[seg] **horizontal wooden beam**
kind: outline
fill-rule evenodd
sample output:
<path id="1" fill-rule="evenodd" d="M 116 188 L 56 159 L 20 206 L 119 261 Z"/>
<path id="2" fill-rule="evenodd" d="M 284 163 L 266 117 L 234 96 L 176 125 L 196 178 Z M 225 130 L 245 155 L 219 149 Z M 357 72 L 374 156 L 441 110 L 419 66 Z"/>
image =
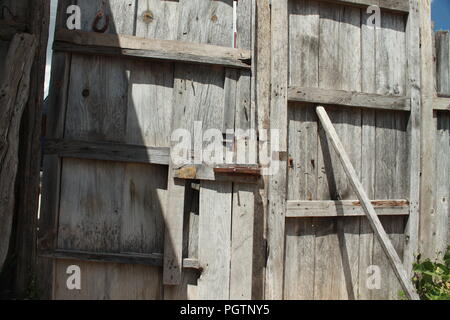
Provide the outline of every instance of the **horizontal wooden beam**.
<path id="1" fill-rule="evenodd" d="M 290 87 L 288 90 L 288 100 L 292 101 L 314 103 L 332 105 L 337 105 L 378 109 L 409 111 L 410 109 L 410 99 L 405 96 L 388 96 L 376 94 L 372 94 L 337 90 L 314 88 Z"/>
<path id="2" fill-rule="evenodd" d="M 355 216 L 365 216 L 365 213 L 358 200 L 326 201 L 303 201 L 291 200 L 287 202 L 287 212 L 286 217 L 290 218 L 311 217 L 322 217 Z M 407 200 L 375 200 L 371 202 L 375 210 L 378 215 L 409 215 L 409 204 Z"/>
<path id="3" fill-rule="evenodd" d="M 115 143 L 68 140 L 51 139 L 45 141 L 44 154 L 49 155 L 57 155 L 61 157 L 65 157 L 85 159 L 101 160 L 127 162 L 145 163 L 154 164 L 169 165 L 170 148 L 165 148 L 149 147 L 134 145 Z"/>
<path id="4" fill-rule="evenodd" d="M 56 249 L 58 250 L 50 251 L 40 252 L 39 256 L 43 257 L 57 259 L 74 260 L 83 261 L 119 263 L 124 264 L 136 264 L 161 267 L 163 266 L 163 254 L 158 253 L 150 254 L 128 253 L 114 253 L 92 252 L 74 250 L 70 250 Z M 183 261 L 183 268 L 185 268 L 201 270 L 201 268 L 198 259 L 190 258 L 185 258 Z"/>
<path id="5" fill-rule="evenodd" d="M 450 97 L 435 97 L 433 100 L 433 109 L 436 110 L 445 110 L 450 111 Z"/>
<path id="6" fill-rule="evenodd" d="M 228 167 L 212 167 L 205 164 L 200 165 L 187 165 L 174 168 L 174 177 L 179 179 L 194 180 L 206 180 L 213 181 L 230 182 L 250 184 L 256 184 L 259 182 L 260 174 L 260 170 L 251 166 L 246 167 L 236 167 L 232 166 Z"/>
<path id="7" fill-rule="evenodd" d="M 165 40 L 141 38 L 125 35 L 102 34 L 91 32 L 79 31 L 59 30 L 55 35 L 54 50 L 85 54 L 121 56 L 150 59 L 175 61 L 180 62 L 202 64 L 220 65 L 228 67 L 250 69 L 251 67 L 251 51 L 206 44 L 184 42 L 173 40 Z"/>
<path id="8" fill-rule="evenodd" d="M 409 13 L 409 0 L 320 0 L 326 2 L 346 5 L 362 7 L 366 7 L 372 5 L 377 5 L 382 9 L 404 13 Z"/>

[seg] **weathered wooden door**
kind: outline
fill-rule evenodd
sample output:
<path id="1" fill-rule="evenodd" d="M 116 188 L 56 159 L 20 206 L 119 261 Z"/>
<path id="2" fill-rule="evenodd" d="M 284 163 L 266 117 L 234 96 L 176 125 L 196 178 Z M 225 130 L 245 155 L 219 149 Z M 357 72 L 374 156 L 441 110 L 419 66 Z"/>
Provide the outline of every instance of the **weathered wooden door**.
<path id="1" fill-rule="evenodd" d="M 271 121 L 280 127 L 282 139 L 287 139 L 284 149 L 287 153 L 285 169 L 272 179 L 269 198 L 269 258 L 267 270 L 266 297 L 292 299 L 399 299 L 399 284 L 378 241 L 374 236 L 336 154 L 328 140 L 315 112 L 315 107 L 321 104 L 325 107 L 352 162 L 369 196 L 373 201 L 384 227 L 406 267 L 410 269 L 417 240 L 419 163 L 418 152 L 418 121 L 420 77 L 418 71 L 418 21 L 415 1 L 382 2 L 380 16 L 372 20 L 377 8 L 368 13 L 366 1 L 339 1 L 284 0 L 272 2 L 272 68 L 272 89 L 272 110 Z M 279 187 L 286 180 L 287 190 Z"/>
<path id="2" fill-rule="evenodd" d="M 251 264 L 240 264 L 243 259 L 251 259 L 252 235 L 253 192 L 250 185 L 227 182 L 202 181 L 200 185 L 174 178 L 174 173 L 169 171 L 170 136 L 174 129 L 183 128 L 193 133 L 195 121 L 202 121 L 202 129 L 233 129 L 236 122 L 242 129 L 250 128 L 254 119 L 254 107 L 251 103 L 251 65 L 253 1 L 238 1 L 236 46 L 247 51 L 234 49 L 233 0 L 191 0 L 168 1 L 162 0 L 81 0 L 75 1 L 59 0 L 50 100 L 49 133 L 46 143 L 43 202 L 40 241 L 40 249 L 49 260 L 49 277 L 54 299 L 110 299 L 121 298 L 144 299 L 251 297 Z M 67 8 L 74 3 L 81 9 L 81 31 L 66 31 Z M 81 289 L 70 290 L 66 284 L 69 265 L 78 265 L 81 271 Z M 173 51 L 159 52 L 149 44 L 145 50 L 134 45 L 147 43 L 136 38 L 174 40 L 158 44 Z M 214 49 L 202 47 L 197 51 L 184 43 L 219 46 Z M 201 52 L 208 49 L 212 56 Z M 237 215 L 232 225 L 231 215 Z M 201 268 L 203 272 L 197 286 Z M 244 61 L 234 58 L 241 55 Z M 231 246 L 232 236 L 236 246 Z M 171 254 L 165 260 L 163 254 Z"/>

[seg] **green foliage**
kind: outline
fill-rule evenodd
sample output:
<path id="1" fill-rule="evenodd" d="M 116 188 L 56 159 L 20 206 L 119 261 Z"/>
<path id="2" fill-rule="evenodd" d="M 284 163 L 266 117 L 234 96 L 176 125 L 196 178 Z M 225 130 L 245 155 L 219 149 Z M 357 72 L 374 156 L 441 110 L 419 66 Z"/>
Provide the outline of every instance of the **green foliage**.
<path id="1" fill-rule="evenodd" d="M 443 261 L 437 258 L 433 261 L 429 259 L 421 260 L 420 254 L 417 258 L 417 260 L 413 265 L 413 269 L 414 273 L 413 282 L 419 295 L 422 300 L 450 300 L 450 246 L 448 246 Z"/>

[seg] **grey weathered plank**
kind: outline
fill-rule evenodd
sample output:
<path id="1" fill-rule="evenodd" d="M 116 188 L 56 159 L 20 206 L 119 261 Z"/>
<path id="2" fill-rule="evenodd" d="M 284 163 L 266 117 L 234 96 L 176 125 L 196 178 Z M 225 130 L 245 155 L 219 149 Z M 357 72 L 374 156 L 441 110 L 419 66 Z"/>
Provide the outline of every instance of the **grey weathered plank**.
<path id="1" fill-rule="evenodd" d="M 409 164 L 408 168 L 409 180 L 410 215 L 405 228 L 405 238 L 408 239 L 405 243 L 403 261 L 406 269 L 411 274 L 414 258 L 418 251 L 419 245 L 419 221 L 420 181 L 421 170 L 420 165 L 420 126 L 421 94 L 420 90 L 421 86 L 420 63 L 421 59 L 420 46 L 417 44 L 420 43 L 420 33 L 421 33 L 419 20 L 420 16 L 417 0 L 410 0 L 410 5 L 411 11 L 409 15 L 406 29 L 408 70 L 407 79 L 407 93 L 411 98 L 411 112 L 407 126 L 407 131 L 409 138 Z"/>
<path id="2" fill-rule="evenodd" d="M 324 108 L 322 107 L 317 107 L 317 113 L 322 124 L 331 140 L 333 146 L 338 154 L 344 168 L 359 199 L 375 233 L 387 255 L 392 266 L 405 291 L 405 293 L 409 299 L 418 300 L 419 298 L 411 281 L 403 266 L 401 261 L 378 218 L 375 211 L 368 198 L 359 180 L 356 172 L 352 165 L 348 156 Z"/>
<path id="3" fill-rule="evenodd" d="M 285 212 L 287 184 L 286 172 L 287 168 L 287 107 L 288 67 L 286 61 L 288 61 L 288 0 L 281 0 L 272 3 L 271 24 L 272 47 L 271 67 L 272 91 L 271 89 L 270 124 L 270 128 L 279 130 L 279 142 L 278 159 L 274 159 L 279 162 L 278 170 L 270 176 L 269 186 L 268 231 L 267 229 L 268 254 L 266 272 L 266 276 L 265 299 L 283 299 L 284 264 Z"/>
<path id="4" fill-rule="evenodd" d="M 232 190 L 233 194 L 231 241 L 230 268 L 230 299 L 237 300 L 250 300 L 252 297 L 252 282 L 253 272 L 254 220 L 255 204 L 254 194 L 256 190 L 255 185 L 235 183 Z"/>
<path id="5" fill-rule="evenodd" d="M 57 155 L 60 157 L 66 157 L 86 159 L 116 161 L 127 162 L 150 163 L 154 164 L 169 165 L 169 148 L 157 147 L 149 147 L 134 145 L 117 143 L 101 142 L 80 141 L 74 140 L 50 139 L 45 141 L 45 147 L 44 152 L 48 155 Z"/>
<path id="6" fill-rule="evenodd" d="M 435 96 L 432 100 L 432 106 L 434 110 L 450 110 L 450 98 L 436 97 Z"/>
<path id="7" fill-rule="evenodd" d="M 289 1 L 289 85 L 312 88 L 318 87 L 319 77 L 318 67 L 319 65 L 319 12 L 319 2 L 308 0 Z"/>
<path id="8" fill-rule="evenodd" d="M 437 90 L 438 94 L 450 94 L 450 37 L 448 31 L 439 31 L 435 33 L 436 57 L 436 76 Z"/>
<path id="9" fill-rule="evenodd" d="M 405 95 L 406 89 L 406 84 L 407 64 L 405 59 L 406 53 L 406 47 L 405 20 L 403 15 L 386 12 L 382 14 L 381 23 L 381 29 L 375 33 L 376 43 L 376 79 L 377 93 L 385 95 Z"/>
<path id="10" fill-rule="evenodd" d="M 257 58 L 253 66 L 256 70 L 258 74 L 256 78 L 255 89 L 256 93 L 255 97 L 257 109 L 256 114 L 259 143 L 258 149 L 259 155 L 259 164 L 267 167 L 266 161 L 268 154 L 267 146 L 268 138 L 270 102 L 270 80 L 271 50 L 270 41 L 271 37 L 270 30 L 271 26 L 270 19 L 270 7 L 269 0 L 260 0 L 256 2 L 256 12 L 255 16 L 256 22 L 255 28 L 256 36 L 256 44 L 254 49 L 254 53 Z M 266 260 L 266 244 L 265 239 L 266 223 L 266 219 L 268 212 L 268 177 L 264 175 L 260 181 L 260 187 L 256 195 L 254 221 L 254 243 L 255 243 L 253 255 L 254 259 L 253 271 L 253 290 L 252 294 L 254 299 L 264 299 L 265 266 Z"/>
<path id="11" fill-rule="evenodd" d="M 291 160 L 288 170 L 288 186 L 286 218 L 289 214 L 289 203 L 297 199 L 308 200 L 317 199 L 318 168 L 317 163 L 317 120 L 312 107 L 308 105 L 299 107 L 290 104 L 288 109 L 289 129 L 289 156 Z M 284 293 L 284 299 L 314 299 L 314 271 L 315 249 L 315 227 L 313 218 L 303 219 L 286 219 L 286 226 L 285 284 Z M 309 81 L 307 76 L 305 81 Z M 314 77 L 313 73 L 310 77 Z"/>
<path id="12" fill-rule="evenodd" d="M 436 172 L 435 191 L 436 189 L 435 206 L 436 210 L 435 215 L 433 238 L 432 237 L 434 251 L 442 258 L 446 251 L 447 246 L 449 242 L 449 224 L 450 208 L 448 203 L 450 196 L 450 186 L 448 182 L 450 178 L 450 114 L 443 112 L 438 112 L 437 115 L 436 138 L 435 142 L 437 151 L 435 168 Z"/>
<path id="13" fill-rule="evenodd" d="M 166 40 L 139 38 L 133 36 L 100 34 L 93 32 L 59 30 L 55 35 L 55 42 L 53 47 L 55 51 L 65 51 L 83 54 L 100 55 L 106 55 L 164 60 L 192 63 L 220 65 L 246 69 L 250 68 L 251 53 L 245 50 L 212 45 L 177 41 L 178 40 Z"/>
<path id="14" fill-rule="evenodd" d="M 154 39 L 177 40 L 177 31 L 179 15 L 179 1 L 145 0 L 147 1 L 138 1 L 136 11 L 137 16 L 136 19 L 136 36 Z"/>
<path id="15" fill-rule="evenodd" d="M 1 179 L 0 186 L 0 194 L 2 200 L 0 206 L 0 218 L 2 222 L 0 232 L 1 236 L 0 255 L 0 268 L 2 268 L 8 252 L 13 221 L 15 200 L 14 185 L 16 181 L 16 177 L 19 159 L 19 134 L 22 115 L 29 97 L 30 75 L 35 53 L 36 53 L 37 44 L 36 37 L 30 34 L 18 33 L 14 37 L 10 44 L 5 64 L 6 69 L 1 80 L 0 93 L 0 103 L 2 110 L 0 121 L 0 175 Z"/>
<path id="16" fill-rule="evenodd" d="M 420 20 L 416 20 L 420 26 L 420 41 L 421 45 L 420 50 L 421 58 L 420 62 L 421 72 L 421 99 L 422 103 L 420 111 L 421 121 L 420 149 L 421 161 L 420 200 L 420 253 L 425 257 L 433 258 L 435 254 L 432 244 L 434 229 L 435 195 L 435 190 L 434 186 L 435 180 L 435 175 L 434 166 L 436 157 L 435 142 L 435 115 L 433 111 L 432 98 L 435 94 L 433 67 L 434 63 L 433 57 L 432 38 L 432 27 L 430 18 L 431 10 L 431 6 L 430 1 L 419 1 Z"/>
<path id="17" fill-rule="evenodd" d="M 354 92 L 338 90 L 311 88 L 290 87 L 288 93 L 290 101 L 309 102 L 322 104 L 337 105 L 371 108 L 393 110 L 410 111 L 410 98 L 403 96 L 392 96 Z"/>
<path id="18" fill-rule="evenodd" d="M 256 191 L 255 185 L 236 183 L 233 184 L 231 239 L 230 268 L 230 299 L 252 300 L 254 230 L 255 197 Z M 240 130 L 256 129 L 256 113 L 254 99 L 254 79 L 251 72 L 242 70 L 237 85 L 236 93 L 235 130 Z M 237 30 L 236 39 L 236 46 L 241 49 L 252 50 L 254 43 L 254 32 L 255 0 L 244 0 L 237 3 L 236 26 Z M 245 154 L 244 162 L 257 164 L 257 153 L 256 138 L 252 141 L 236 137 L 235 145 L 237 156 L 237 163 L 241 163 L 240 156 Z M 231 171 L 217 168 L 214 173 L 222 172 L 226 173 Z M 253 74 L 256 69 L 253 66 Z M 225 104 L 225 110 L 229 106 Z"/>
<path id="19" fill-rule="evenodd" d="M 359 201 L 348 200 L 336 201 L 316 201 L 294 200 L 289 200 L 287 203 L 287 210 L 286 217 L 290 218 L 299 217 L 315 217 L 358 216 L 366 216 Z M 409 215 L 409 206 L 407 200 L 372 200 L 371 203 L 378 215 Z"/>
<path id="20" fill-rule="evenodd" d="M 198 260 L 203 270 L 202 274 L 198 281 L 199 298 L 212 300 L 219 299 L 228 299 L 230 295 L 230 271 L 231 249 L 231 231 L 232 209 L 232 184 L 228 182 L 220 182 L 202 181 L 200 193 L 199 241 Z"/>

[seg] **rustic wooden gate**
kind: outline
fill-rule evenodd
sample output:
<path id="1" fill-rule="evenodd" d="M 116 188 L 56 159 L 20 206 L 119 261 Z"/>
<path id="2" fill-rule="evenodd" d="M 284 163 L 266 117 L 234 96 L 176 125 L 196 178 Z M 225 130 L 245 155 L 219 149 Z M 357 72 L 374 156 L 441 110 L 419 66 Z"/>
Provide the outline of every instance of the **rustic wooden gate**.
<path id="1" fill-rule="evenodd" d="M 367 299 L 398 298 L 399 284 L 378 241 L 375 237 L 337 157 L 315 113 L 315 106 L 324 105 L 369 197 L 374 200 L 373 204 L 398 254 L 403 257 L 405 267 L 410 268 L 417 245 L 419 186 L 419 124 L 420 88 L 419 22 L 417 1 L 342 1 L 281 0 L 272 2 L 272 59 L 271 128 L 281 129 L 281 170 L 270 179 L 268 225 L 268 259 L 266 275 L 266 298 L 305 299 Z M 371 26 L 366 8 L 373 2 L 381 7 L 381 23 L 379 27 Z M 376 269 L 380 271 L 381 288 L 372 288 L 365 282 Z"/>
<path id="2" fill-rule="evenodd" d="M 256 107 L 252 103 L 252 62 L 254 0 L 240 0 L 237 5 L 237 27 L 236 40 L 233 29 L 233 0 L 139 0 L 81 0 L 75 1 L 59 0 L 50 101 L 49 126 L 46 147 L 43 202 L 39 241 L 40 250 L 48 260 L 48 279 L 53 298 L 73 299 L 132 298 L 136 299 L 209 298 L 252 298 L 252 269 L 254 184 L 238 182 L 228 176 L 221 182 L 212 174 L 190 174 L 173 166 L 169 157 L 171 132 L 180 127 L 194 133 L 194 121 L 202 121 L 203 130 L 214 128 L 221 130 L 254 128 Z M 81 31 L 66 31 L 67 9 L 72 3 L 81 7 Z M 81 268 L 81 290 L 68 290 L 66 268 L 73 263 Z"/>

